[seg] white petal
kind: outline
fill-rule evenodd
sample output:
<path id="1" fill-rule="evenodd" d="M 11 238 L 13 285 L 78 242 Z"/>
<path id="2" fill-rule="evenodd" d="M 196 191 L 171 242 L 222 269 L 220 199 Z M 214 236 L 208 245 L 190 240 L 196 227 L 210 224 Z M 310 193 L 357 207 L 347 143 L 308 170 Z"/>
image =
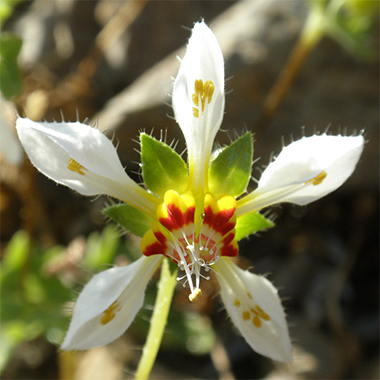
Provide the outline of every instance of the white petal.
<path id="1" fill-rule="evenodd" d="M 255 351 L 274 360 L 282 362 L 288 362 L 292 360 L 291 345 L 284 312 L 276 290 L 270 282 L 265 278 L 243 270 L 239 268 L 228 258 L 221 258 L 214 266 L 215 270 L 219 273 L 218 279 L 221 286 L 221 297 L 231 318 L 236 326 L 249 344 Z"/>
<path id="2" fill-rule="evenodd" d="M 158 266 L 162 259 L 161 254 L 150 257 L 143 256 L 135 262 L 126 266 L 109 269 L 94 276 L 84 288 L 80 294 L 74 308 L 73 315 L 68 332 L 61 347 L 64 350 L 83 350 L 110 343 L 122 335 L 130 325 L 143 304 L 145 289 L 151 277 Z M 101 323 L 102 317 L 104 318 L 105 312 L 111 305 L 115 305 L 114 317 L 110 319 L 108 323 Z"/>
<path id="3" fill-rule="evenodd" d="M 153 196 L 149 194 L 134 182 L 124 171 L 112 142 L 98 130 L 87 125 L 78 122 L 74 123 L 51 123 L 43 122 L 39 123 L 26 119 L 18 118 L 16 126 L 20 140 L 33 165 L 44 174 L 53 180 L 75 190 L 84 195 L 91 195 L 106 194 L 118 198 L 147 213 L 155 215 L 156 202 Z M 83 167 L 82 174 L 69 169 L 68 165 L 71 158 Z"/>
<path id="4" fill-rule="evenodd" d="M 332 136 L 324 134 L 319 136 L 305 137 L 284 148 L 279 155 L 263 172 L 256 190 L 239 201 L 241 208 L 238 212 L 239 217 L 245 213 L 282 202 L 289 202 L 304 205 L 314 201 L 326 195 L 335 190 L 343 184 L 353 172 L 360 158 L 365 142 L 362 135 L 354 136 Z"/>
<path id="5" fill-rule="evenodd" d="M 224 64 L 222 52 L 215 36 L 205 23 L 201 22 L 195 24 L 188 44 L 186 53 L 181 62 L 179 72 L 174 82 L 173 95 L 173 107 L 176 119 L 185 136 L 188 149 L 189 161 L 189 165 L 194 166 L 195 176 L 202 176 L 203 172 L 204 166 L 208 167 L 209 156 L 211 152 L 214 139 L 222 121 L 224 110 Z M 192 97 L 194 93 L 195 81 L 200 79 L 204 82 L 209 81 L 213 82 L 215 89 L 210 103 L 205 106 L 204 112 L 199 112 L 199 117 L 195 117 L 193 113 L 193 107 L 195 107 Z M 196 171 L 201 170 L 200 174 Z M 190 167 L 190 171 L 194 168 Z M 200 165 L 202 168 L 198 169 Z"/>

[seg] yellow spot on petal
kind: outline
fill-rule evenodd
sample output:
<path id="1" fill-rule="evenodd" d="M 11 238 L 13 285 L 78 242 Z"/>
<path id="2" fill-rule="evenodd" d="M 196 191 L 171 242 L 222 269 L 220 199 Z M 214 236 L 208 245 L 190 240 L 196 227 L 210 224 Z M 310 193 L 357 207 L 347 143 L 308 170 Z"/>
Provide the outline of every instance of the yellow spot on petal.
<path id="1" fill-rule="evenodd" d="M 260 328 L 262 326 L 262 322 L 260 318 L 259 317 L 255 315 L 256 316 L 254 316 L 252 321 L 255 327 Z"/>
<path id="2" fill-rule="evenodd" d="M 305 182 L 305 184 L 310 183 L 314 184 L 312 185 L 315 186 L 321 184 L 326 177 L 327 175 L 328 174 L 324 171 L 323 170 L 320 174 L 313 178 Z"/>
<path id="3" fill-rule="evenodd" d="M 120 309 L 120 303 L 116 300 L 104 311 L 100 321 L 101 325 L 106 325 L 110 322 L 115 318 L 116 314 Z"/>
<path id="4" fill-rule="evenodd" d="M 239 300 L 237 299 L 235 299 L 234 304 L 235 307 L 239 307 L 241 304 Z"/>
<path id="5" fill-rule="evenodd" d="M 195 302 L 200 295 L 201 297 L 202 292 L 201 289 L 197 288 L 195 289 L 194 289 L 192 293 L 189 295 L 189 299 L 191 302 Z"/>
<path id="6" fill-rule="evenodd" d="M 253 299 L 252 295 L 250 294 L 248 290 L 245 291 L 247 296 L 248 296 L 249 299 Z"/>
<path id="7" fill-rule="evenodd" d="M 264 320 L 267 321 L 271 320 L 270 316 L 261 309 L 260 306 L 257 305 L 256 308 L 258 312 L 260 317 Z"/>
<path id="8" fill-rule="evenodd" d="M 81 170 L 85 168 L 72 158 L 70 158 L 69 163 L 67 167 L 68 167 L 68 169 L 81 175 L 85 175 L 85 173 Z"/>
<path id="9" fill-rule="evenodd" d="M 249 311 L 245 311 L 242 313 L 242 317 L 244 321 L 246 321 L 250 319 L 250 315 Z"/>

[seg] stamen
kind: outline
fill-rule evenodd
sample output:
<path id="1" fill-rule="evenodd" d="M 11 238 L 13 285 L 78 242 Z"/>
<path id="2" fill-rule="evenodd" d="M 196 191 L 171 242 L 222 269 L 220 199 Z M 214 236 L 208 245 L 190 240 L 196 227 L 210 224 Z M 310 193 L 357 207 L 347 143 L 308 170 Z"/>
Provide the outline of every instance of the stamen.
<path id="1" fill-rule="evenodd" d="M 202 292 L 200 288 L 196 288 L 196 290 L 195 288 L 189 296 L 189 300 L 192 302 L 195 302 L 200 295 L 201 297 Z"/>
<path id="2" fill-rule="evenodd" d="M 101 325 L 105 325 L 112 321 L 115 317 L 117 312 L 120 311 L 120 304 L 116 299 L 109 307 L 109 308 L 104 311 L 100 321 Z"/>
<path id="3" fill-rule="evenodd" d="M 315 186 L 321 184 L 326 177 L 327 177 L 327 173 L 324 171 L 323 170 L 320 174 L 313 178 L 305 182 L 305 184 L 312 183 L 314 187 Z"/>
<path id="4" fill-rule="evenodd" d="M 67 167 L 68 167 L 68 169 L 81 175 L 85 175 L 85 173 L 81 170 L 85 168 L 72 158 L 70 158 L 69 163 Z"/>
<path id="5" fill-rule="evenodd" d="M 199 117 L 200 105 L 199 103 L 201 102 L 201 111 L 203 112 L 205 108 L 206 101 L 206 99 L 208 104 L 211 102 L 213 94 L 215 89 L 214 85 L 212 81 L 206 81 L 204 84 L 202 79 L 198 79 L 200 80 L 195 80 L 194 87 L 194 93 L 192 96 L 193 103 L 194 103 L 196 107 L 193 107 L 193 115 L 198 118 Z"/>

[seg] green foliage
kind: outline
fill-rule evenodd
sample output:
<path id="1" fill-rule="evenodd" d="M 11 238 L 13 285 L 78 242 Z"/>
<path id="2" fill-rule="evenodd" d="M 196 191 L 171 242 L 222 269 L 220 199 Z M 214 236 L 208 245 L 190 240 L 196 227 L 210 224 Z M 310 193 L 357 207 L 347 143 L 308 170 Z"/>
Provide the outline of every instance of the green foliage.
<path id="1" fill-rule="evenodd" d="M 3 22 L 11 16 L 13 12 L 14 7 L 22 0 L 1 0 L 0 3 L 0 26 L 2 27 Z"/>
<path id="2" fill-rule="evenodd" d="M 63 248 L 57 248 L 47 251 L 43 251 L 32 245 L 29 236 L 22 230 L 13 236 L 6 249 L 1 266 L 0 284 L 2 289 L 1 304 L 1 320 L 0 339 L 2 343 L 1 347 L 0 370 L 4 367 L 13 350 L 21 341 L 34 339 L 43 333 L 55 329 L 53 336 L 59 339 L 64 334 L 68 321 L 62 314 L 63 305 L 72 299 L 73 293 L 65 287 L 59 278 L 48 274 L 45 270 L 48 259 L 61 252 Z"/>
<path id="3" fill-rule="evenodd" d="M 162 347 L 171 350 L 180 350 L 184 352 L 189 352 L 195 355 L 202 355 L 209 354 L 215 345 L 216 337 L 213 327 L 209 319 L 195 312 L 182 311 L 172 307 L 169 314 L 167 324 L 162 342 Z M 132 332 L 140 337 L 144 340 L 146 337 L 150 326 L 147 321 L 150 321 L 152 311 L 147 308 L 143 308 L 139 313 L 140 318 L 136 318 L 130 328 Z M 156 286 L 149 286 L 146 291 L 145 302 L 146 305 L 154 305 L 156 294 Z M 178 272 L 178 266 L 174 269 Z"/>
<path id="4" fill-rule="evenodd" d="M 247 132 L 222 151 L 212 162 L 209 169 L 209 187 L 211 193 L 226 193 L 237 197 L 245 192 L 250 179 L 253 153 L 253 142 L 251 133 Z"/>
<path id="5" fill-rule="evenodd" d="M 116 226 L 108 225 L 101 233 L 97 232 L 94 232 L 90 234 L 87 240 L 87 245 L 85 254 L 83 259 L 82 264 L 86 269 L 92 270 L 96 270 L 103 267 L 106 264 L 112 263 L 119 246 L 119 234 L 115 227 Z"/>
<path id="6" fill-rule="evenodd" d="M 23 231 L 18 231 L 8 244 L 1 263 L 0 274 L 1 298 L 0 353 L 0 372 L 4 368 L 12 353 L 19 343 L 35 339 L 39 336 L 45 334 L 50 341 L 56 344 L 62 342 L 69 323 L 68 317 L 64 315 L 65 305 L 75 298 L 75 294 L 71 289 L 71 285 L 64 281 L 65 275 L 65 269 L 61 269 L 58 274 L 50 268 L 66 268 L 70 261 L 68 252 L 63 247 L 57 246 L 45 250 L 32 243 L 27 233 Z M 104 269 L 104 265 L 112 263 L 119 246 L 120 240 L 117 232 L 113 226 L 107 226 L 102 233 L 92 233 L 88 239 L 86 251 L 81 265 L 88 271 L 97 271 Z M 68 278 L 73 277 L 71 272 Z"/>
<path id="7" fill-rule="evenodd" d="M 274 222 L 268 219 L 258 212 L 252 212 L 254 213 L 247 214 L 237 219 L 236 230 L 236 240 L 239 241 L 244 238 L 252 234 L 262 230 L 268 229 L 274 226 Z"/>
<path id="8" fill-rule="evenodd" d="M 20 71 L 17 62 L 17 58 L 22 45 L 22 40 L 18 37 L 10 33 L 1 33 L 0 38 L 0 85 L 3 95 L 9 100 L 20 93 L 22 90 L 22 83 Z"/>
<path id="9" fill-rule="evenodd" d="M 145 184 L 149 190 L 162 198 L 166 191 L 170 189 L 177 191 L 179 193 L 183 193 L 187 185 L 188 179 L 188 175 L 187 166 L 181 156 L 165 143 L 157 140 L 151 136 L 141 132 L 140 138 L 141 142 L 141 151 L 142 173 Z"/>
<path id="10" fill-rule="evenodd" d="M 104 214 L 112 219 L 125 229 L 130 232 L 134 235 L 141 237 L 151 228 L 152 218 L 135 208 L 127 204 L 118 204 L 105 208 L 103 211 Z"/>
<path id="11" fill-rule="evenodd" d="M 375 31 L 375 21 L 379 12 L 379 2 L 370 0 L 309 0 L 311 5 L 308 23 L 307 34 L 323 34 L 328 35 L 344 47 L 348 52 L 361 58 L 370 60 L 377 56 L 372 35 Z"/>

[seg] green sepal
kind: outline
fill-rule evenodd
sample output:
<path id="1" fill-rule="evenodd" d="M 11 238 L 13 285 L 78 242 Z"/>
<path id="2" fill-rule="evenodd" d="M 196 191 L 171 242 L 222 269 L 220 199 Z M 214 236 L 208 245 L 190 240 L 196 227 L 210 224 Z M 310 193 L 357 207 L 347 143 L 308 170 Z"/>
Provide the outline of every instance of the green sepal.
<path id="1" fill-rule="evenodd" d="M 219 193 L 224 193 L 233 195 L 236 198 L 246 191 L 251 176 L 251 172 L 253 152 L 253 141 L 251 132 L 247 132 L 222 151 L 212 162 L 209 169 L 209 186 L 210 192 L 214 194 Z"/>
<path id="2" fill-rule="evenodd" d="M 162 198 L 167 190 L 174 190 L 182 194 L 185 190 L 188 182 L 188 173 L 187 166 L 181 156 L 165 143 L 157 140 L 151 136 L 144 133 L 140 133 L 141 149 L 142 173 L 146 188 Z"/>
<path id="3" fill-rule="evenodd" d="M 264 216 L 258 212 L 252 212 L 254 213 L 247 214 L 237 219 L 236 227 L 235 228 L 236 232 L 235 239 L 238 241 L 252 234 L 262 230 L 268 229 L 274 226 L 274 222 Z"/>
<path id="4" fill-rule="evenodd" d="M 127 204 L 117 204 L 103 209 L 103 213 L 109 217 L 134 235 L 139 237 L 143 237 L 146 232 L 150 229 L 151 225 L 153 219 L 149 216 L 137 209 Z"/>

